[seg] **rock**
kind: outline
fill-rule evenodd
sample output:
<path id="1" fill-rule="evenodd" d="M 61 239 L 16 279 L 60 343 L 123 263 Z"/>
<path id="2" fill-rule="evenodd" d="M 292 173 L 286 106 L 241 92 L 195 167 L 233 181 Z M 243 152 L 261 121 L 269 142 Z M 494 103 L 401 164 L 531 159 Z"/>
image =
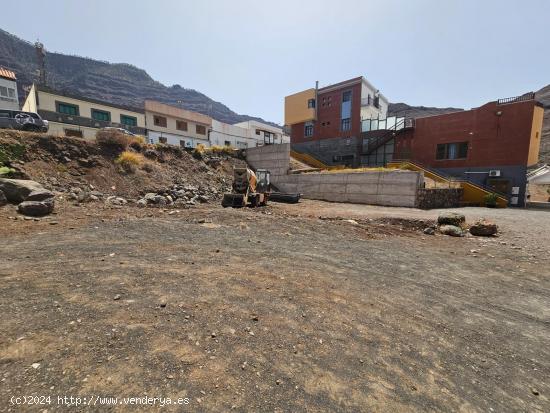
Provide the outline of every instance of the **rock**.
<path id="1" fill-rule="evenodd" d="M 7 204 L 8 202 L 8 201 L 4 193 L 0 189 L 0 206 L 3 206 Z"/>
<path id="2" fill-rule="evenodd" d="M 439 227 L 439 231 L 443 234 L 456 237 L 460 237 L 464 236 L 464 234 L 461 228 L 457 226 L 451 225 L 443 225 Z"/>
<path id="3" fill-rule="evenodd" d="M 441 213 L 438 217 L 438 224 L 441 225 L 448 225 L 460 227 L 465 221 L 465 215 L 463 214 L 458 213 L 454 212 L 443 212 L 445 213 Z"/>
<path id="4" fill-rule="evenodd" d="M 114 296 L 113 300 L 120 300 L 121 296 L 122 295 L 118 294 Z"/>
<path id="5" fill-rule="evenodd" d="M 9 202 L 16 203 L 24 202 L 31 192 L 41 190 L 45 190 L 40 183 L 30 180 L 22 180 L 14 179 L 0 178 L 0 191 L 2 191 Z"/>
<path id="6" fill-rule="evenodd" d="M 537 396 L 541 394 L 540 393 L 536 388 L 531 388 L 531 390 L 532 394 Z"/>
<path id="7" fill-rule="evenodd" d="M 498 231 L 497 225 L 487 220 L 481 219 L 476 222 L 470 227 L 469 231 L 472 235 L 479 236 L 491 236 L 495 235 Z"/>
<path id="8" fill-rule="evenodd" d="M 37 190 L 33 191 L 27 196 L 25 200 L 28 201 L 43 201 L 54 198 L 54 194 L 52 192 L 45 189 L 40 189 L 42 190 Z"/>
<path id="9" fill-rule="evenodd" d="M 428 227 L 423 230 L 424 235 L 425 234 L 430 235 L 434 235 L 435 233 L 435 229 L 432 227 Z"/>
<path id="10" fill-rule="evenodd" d="M 146 200 L 142 198 L 137 201 L 137 206 L 142 208 L 147 206 L 147 200 Z"/>
<path id="11" fill-rule="evenodd" d="M 18 205 L 18 212 L 24 215 L 36 217 L 34 216 L 42 216 L 50 214 L 54 208 L 54 203 L 53 199 L 43 201 L 24 201 Z"/>

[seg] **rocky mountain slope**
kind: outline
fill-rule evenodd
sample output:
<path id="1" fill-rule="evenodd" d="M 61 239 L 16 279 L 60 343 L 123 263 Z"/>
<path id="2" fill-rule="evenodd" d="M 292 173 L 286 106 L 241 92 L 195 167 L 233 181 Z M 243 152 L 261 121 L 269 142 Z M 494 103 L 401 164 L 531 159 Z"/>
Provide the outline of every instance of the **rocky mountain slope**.
<path id="1" fill-rule="evenodd" d="M 176 85 L 168 87 L 153 79 L 143 70 L 131 65 L 122 63 L 110 63 L 77 56 L 48 52 L 46 58 L 47 84 L 53 88 L 117 104 L 141 107 L 144 99 L 148 98 L 171 104 L 181 105 L 186 109 L 209 115 L 218 120 L 231 124 L 252 119 L 263 121 L 259 118 L 237 114 L 224 105 L 195 90 Z M 20 96 L 25 96 L 24 88 L 38 79 L 38 65 L 34 45 L 0 29 L 0 65 L 14 70 L 17 75 Z"/>

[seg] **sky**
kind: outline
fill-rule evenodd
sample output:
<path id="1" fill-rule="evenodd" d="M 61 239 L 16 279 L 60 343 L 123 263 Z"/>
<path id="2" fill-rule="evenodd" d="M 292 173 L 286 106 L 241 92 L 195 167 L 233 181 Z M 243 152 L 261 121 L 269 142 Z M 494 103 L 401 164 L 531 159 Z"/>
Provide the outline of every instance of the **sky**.
<path id="1" fill-rule="evenodd" d="M 43 42 L 47 50 L 120 63 L 129 63 L 146 70 L 152 78 L 168 85 L 176 84 L 202 92 L 238 113 L 256 116 L 282 124 L 284 119 L 284 96 L 312 87 L 316 80 L 322 86 L 363 75 L 392 102 L 403 102 L 413 105 L 472 108 L 491 100 L 537 90 L 550 83 L 550 0 L 272 0 L 154 0 L 97 0 L 91 1 L 25 0 L 26 9 L 33 11 L 14 19 L 3 19 L 0 27 L 26 40 Z"/>

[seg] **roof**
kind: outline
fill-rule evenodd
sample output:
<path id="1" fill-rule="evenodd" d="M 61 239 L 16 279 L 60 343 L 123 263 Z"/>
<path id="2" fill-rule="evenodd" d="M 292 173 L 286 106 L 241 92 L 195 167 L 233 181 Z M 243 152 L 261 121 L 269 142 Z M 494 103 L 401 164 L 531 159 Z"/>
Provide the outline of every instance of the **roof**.
<path id="1" fill-rule="evenodd" d="M 146 99 L 144 103 L 145 110 L 149 112 L 154 112 L 163 115 L 167 115 L 172 117 L 190 121 L 211 126 L 212 122 L 212 118 L 206 115 L 196 112 L 187 110 L 179 107 L 148 99 Z"/>
<path id="2" fill-rule="evenodd" d="M 14 72 L 3 67 L 0 67 L 0 77 L 7 79 L 16 81 L 17 80 L 16 77 L 15 72 Z"/>
<path id="3" fill-rule="evenodd" d="M 47 86 L 41 85 L 35 85 L 38 92 L 39 91 L 56 95 L 84 101 L 98 104 L 129 111 L 144 114 L 144 108 L 133 107 L 128 105 L 124 105 L 114 104 L 110 102 L 98 100 L 81 96 L 70 92 L 56 90 Z"/>

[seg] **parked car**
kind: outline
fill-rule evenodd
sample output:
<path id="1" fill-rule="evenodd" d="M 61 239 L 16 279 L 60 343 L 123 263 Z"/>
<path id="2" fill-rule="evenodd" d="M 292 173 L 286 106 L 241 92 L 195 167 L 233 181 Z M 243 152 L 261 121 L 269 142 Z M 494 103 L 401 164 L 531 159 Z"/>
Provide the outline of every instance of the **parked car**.
<path id="1" fill-rule="evenodd" d="M 38 113 L 0 109 L 0 128 L 7 128 L 27 131 L 42 132 L 47 132 L 49 126 L 47 120 L 43 120 Z"/>
<path id="2" fill-rule="evenodd" d="M 131 136 L 136 136 L 135 134 L 123 128 L 109 127 L 105 127 L 101 129 L 103 130 L 110 131 L 110 130 L 117 131 L 126 135 Z"/>

